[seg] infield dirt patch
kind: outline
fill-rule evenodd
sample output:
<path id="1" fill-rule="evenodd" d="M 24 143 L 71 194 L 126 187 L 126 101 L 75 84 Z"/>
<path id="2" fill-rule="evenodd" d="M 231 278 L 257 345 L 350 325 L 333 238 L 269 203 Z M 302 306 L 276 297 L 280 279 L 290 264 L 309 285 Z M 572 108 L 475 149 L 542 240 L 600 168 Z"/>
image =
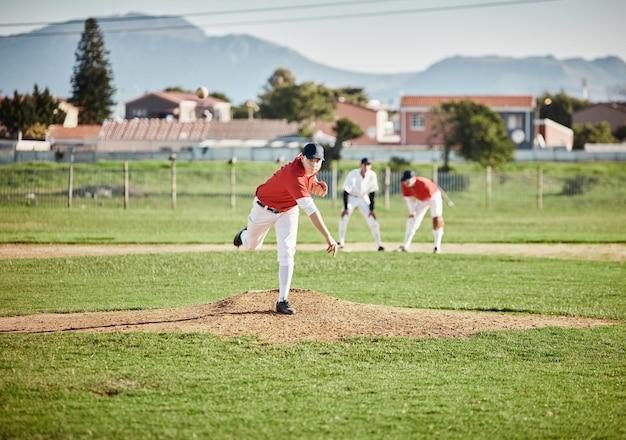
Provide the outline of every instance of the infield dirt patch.
<path id="1" fill-rule="evenodd" d="M 415 309 L 356 303 L 338 299 L 313 291 L 292 289 L 290 300 L 297 309 L 297 315 L 287 316 L 275 313 L 274 308 L 277 295 L 276 290 L 246 292 L 214 303 L 171 309 L 58 314 L 41 314 L 0 318 L 0 333 L 94 332 L 131 331 L 166 332 L 206 332 L 228 337 L 253 336 L 264 342 L 278 343 L 285 342 L 338 340 L 348 337 L 370 337 L 393 336 L 417 338 L 466 337 L 479 332 L 501 330 L 539 328 L 552 326 L 583 328 L 617 323 L 616 321 L 563 316 L 550 316 L 533 314 Z"/>
<path id="2" fill-rule="evenodd" d="M 227 244 L 0 244 L 0 260 L 9 259 L 38 258 L 61 258 L 77 256 L 108 256 L 138 254 L 171 253 L 244 251 L 235 249 L 231 242 Z M 582 260 L 626 262 L 626 243 L 580 244 L 552 243 L 445 243 L 443 249 L 445 254 L 500 255 Z M 374 243 L 349 243 L 341 252 L 349 252 L 377 251 Z M 315 251 L 323 253 L 325 249 L 324 243 L 312 244 L 297 244 L 298 251 Z M 415 243 L 412 247 L 412 252 L 431 254 L 433 246 L 429 243 Z M 385 243 L 389 251 L 396 250 L 400 243 L 393 244 Z M 275 250 L 275 245 L 267 244 L 261 248 L 266 251 Z"/>

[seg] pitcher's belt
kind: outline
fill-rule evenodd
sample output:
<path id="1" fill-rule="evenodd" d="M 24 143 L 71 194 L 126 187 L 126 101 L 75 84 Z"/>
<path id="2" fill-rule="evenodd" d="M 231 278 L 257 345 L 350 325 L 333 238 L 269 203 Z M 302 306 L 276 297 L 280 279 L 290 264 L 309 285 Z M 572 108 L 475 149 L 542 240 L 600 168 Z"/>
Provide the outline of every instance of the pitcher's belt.
<path id="1" fill-rule="evenodd" d="M 265 205 L 257 199 L 256 202 L 259 206 L 275 214 L 279 214 L 282 212 L 280 211 Z"/>

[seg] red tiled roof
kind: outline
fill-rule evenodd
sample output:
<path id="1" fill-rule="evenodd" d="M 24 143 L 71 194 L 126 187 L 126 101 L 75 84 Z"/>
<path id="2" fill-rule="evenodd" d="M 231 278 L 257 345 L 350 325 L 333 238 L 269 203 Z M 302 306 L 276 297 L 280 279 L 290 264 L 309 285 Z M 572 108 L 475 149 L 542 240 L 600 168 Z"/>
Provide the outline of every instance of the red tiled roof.
<path id="1" fill-rule="evenodd" d="M 348 101 L 338 101 L 335 106 L 337 114 L 341 114 L 340 118 L 341 117 L 350 117 L 351 114 L 371 114 L 375 115 L 378 111 L 363 105 L 356 104 Z"/>
<path id="2" fill-rule="evenodd" d="M 204 99 L 200 98 L 193 93 L 169 92 L 160 92 L 155 92 L 147 93 L 141 96 L 125 103 L 128 104 L 152 95 L 156 96 L 169 101 L 173 103 L 178 104 L 182 101 L 193 101 L 198 103 L 205 107 L 209 107 L 219 103 L 222 103 L 226 101 L 210 96 Z"/>
<path id="3" fill-rule="evenodd" d="M 51 139 L 56 140 L 65 139 L 63 140 L 74 139 L 80 140 L 87 139 L 97 139 L 101 129 L 102 125 L 79 125 L 76 127 L 64 127 L 61 125 L 51 125 L 49 128 L 48 135 Z"/>
<path id="4" fill-rule="evenodd" d="M 412 106 L 425 107 L 435 106 L 447 102 L 457 102 L 467 100 L 490 107 L 534 107 L 535 103 L 535 98 L 530 95 L 440 95 L 407 95 L 401 97 L 400 107 Z"/>
<path id="5" fill-rule="evenodd" d="M 100 139 L 108 141 L 120 141 L 124 140 L 133 141 L 167 140 L 176 141 L 201 141 L 210 139 L 219 140 L 231 139 L 236 140 L 271 140 L 285 136 L 295 135 L 298 130 L 298 123 L 288 123 L 283 120 L 266 120 L 262 119 L 248 120 L 234 120 L 226 122 L 200 120 L 192 122 L 169 121 L 164 119 L 149 119 L 145 118 L 120 121 L 104 121 L 100 135 Z"/>

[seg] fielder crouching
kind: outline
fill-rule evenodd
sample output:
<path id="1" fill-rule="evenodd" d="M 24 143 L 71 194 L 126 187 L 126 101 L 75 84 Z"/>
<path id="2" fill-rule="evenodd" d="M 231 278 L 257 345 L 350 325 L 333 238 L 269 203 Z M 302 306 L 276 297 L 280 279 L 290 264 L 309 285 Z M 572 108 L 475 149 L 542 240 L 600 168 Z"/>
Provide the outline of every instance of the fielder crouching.
<path id="1" fill-rule="evenodd" d="M 299 208 L 303 209 L 326 241 L 328 253 L 334 256 L 337 251 L 337 244 L 326 227 L 322 217 L 313 200 L 311 195 L 325 196 L 328 190 L 326 183 L 316 179 L 324 157 L 324 150 L 319 144 L 309 143 L 304 148 L 303 153 L 277 171 L 264 183 L 257 188 L 248 219 L 247 227 L 238 232 L 233 239 L 234 246 L 252 250 L 259 250 L 272 225 L 275 227 L 279 268 L 279 296 L 276 305 L 276 312 L 284 314 L 293 315 L 296 311 L 287 301 L 293 274 L 298 228 Z"/>
<path id="2" fill-rule="evenodd" d="M 406 170 L 403 174 L 401 180 L 401 189 L 409 212 L 409 216 L 406 225 L 405 238 L 403 244 L 399 247 L 399 251 L 407 252 L 410 247 L 412 240 L 422 221 L 428 209 L 431 211 L 432 223 L 432 230 L 434 241 L 433 253 L 440 253 L 442 239 L 444 232 L 443 207 L 441 191 L 435 182 L 423 177 L 417 177 L 414 172 L 410 170 Z"/>

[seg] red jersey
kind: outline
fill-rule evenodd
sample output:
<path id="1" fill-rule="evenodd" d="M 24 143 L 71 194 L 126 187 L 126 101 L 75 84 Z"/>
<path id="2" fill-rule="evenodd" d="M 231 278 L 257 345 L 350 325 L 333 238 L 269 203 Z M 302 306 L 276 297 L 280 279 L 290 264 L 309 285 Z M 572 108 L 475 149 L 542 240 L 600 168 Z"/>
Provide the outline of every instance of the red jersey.
<path id="1" fill-rule="evenodd" d="M 438 186 L 432 181 L 426 178 L 420 177 L 416 177 L 415 183 L 412 187 L 408 187 L 401 183 L 402 192 L 403 196 L 409 197 L 412 196 L 416 198 L 421 201 L 425 201 L 430 200 L 435 193 L 439 190 Z"/>
<path id="2" fill-rule="evenodd" d="M 256 191 L 257 198 L 265 205 L 280 211 L 285 211 L 297 205 L 296 199 L 310 196 L 310 191 L 316 179 L 315 175 L 306 177 L 304 167 L 301 161 L 301 155 L 298 155 L 293 161 L 283 166 L 277 171 L 264 183 L 259 186 Z"/>

